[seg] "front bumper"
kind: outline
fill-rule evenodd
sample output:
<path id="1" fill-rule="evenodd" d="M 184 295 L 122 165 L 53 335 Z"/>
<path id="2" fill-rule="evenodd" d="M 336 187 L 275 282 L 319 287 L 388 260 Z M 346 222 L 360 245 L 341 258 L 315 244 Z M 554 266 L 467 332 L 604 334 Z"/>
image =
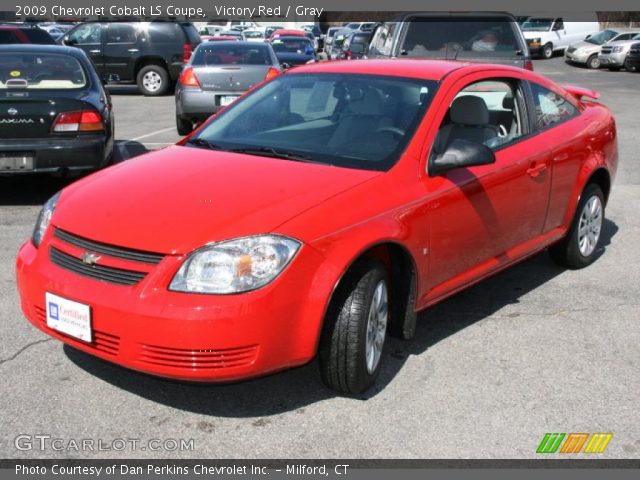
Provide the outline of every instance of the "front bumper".
<path id="1" fill-rule="evenodd" d="M 62 169 L 72 171 L 85 171 L 99 168 L 111 154 L 113 149 L 112 139 L 108 138 L 105 133 L 96 135 L 84 135 L 72 138 L 46 138 L 32 139 L 28 138 L 22 139 L 3 139 L 0 143 L 0 152 L 13 153 L 27 153 L 34 156 L 33 170 L 19 171 L 12 170 L 8 171 L 0 171 L 0 175 L 8 175 L 28 173 L 37 173 L 56 172 Z"/>
<path id="2" fill-rule="evenodd" d="M 570 62 L 582 64 L 586 64 L 588 59 L 595 53 L 587 52 L 582 52 L 579 50 L 575 50 L 577 51 L 571 52 L 565 51 L 565 60 Z"/>
<path id="3" fill-rule="evenodd" d="M 598 56 L 601 66 L 606 68 L 609 67 L 623 67 L 625 60 L 626 56 L 626 52 L 619 52 L 621 53 L 599 54 Z"/>
<path id="4" fill-rule="evenodd" d="M 199 121 L 203 121 L 223 107 L 222 102 L 222 97 L 239 96 L 246 92 L 240 91 L 206 91 L 198 89 L 193 89 L 183 88 L 176 91 L 176 116 L 184 118 L 194 119 Z"/>
<path id="5" fill-rule="evenodd" d="M 49 247 L 65 248 L 49 229 L 38 249 L 29 240 L 22 245 L 16 262 L 17 282 L 23 312 L 31 323 L 44 332 L 82 351 L 128 368 L 163 377 L 202 382 L 228 381 L 254 377 L 306 363 L 315 355 L 325 304 L 321 289 L 314 286 L 312 278 L 322 262 L 320 255 L 311 247 L 303 246 L 286 270 L 270 284 L 252 292 L 234 295 L 211 295 L 171 292 L 166 287 L 185 257 L 166 255 L 141 282 L 132 286 L 116 285 L 86 277 L 58 266 L 49 260 Z M 86 343 L 49 328 L 46 323 L 45 292 L 89 305 L 91 310 L 93 342 Z"/>

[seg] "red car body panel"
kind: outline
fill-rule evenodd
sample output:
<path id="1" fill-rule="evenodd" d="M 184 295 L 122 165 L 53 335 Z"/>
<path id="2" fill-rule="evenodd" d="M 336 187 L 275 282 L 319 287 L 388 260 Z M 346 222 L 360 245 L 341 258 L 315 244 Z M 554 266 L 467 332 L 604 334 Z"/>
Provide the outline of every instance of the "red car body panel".
<path id="1" fill-rule="evenodd" d="M 337 72 L 390 75 L 439 80 L 440 85 L 422 121 L 397 164 L 386 172 L 358 170 L 175 146 L 118 165 L 84 179 L 63 191 L 51 225 L 98 242 L 166 254 L 158 265 L 146 266 L 148 274 L 138 285 L 128 287 L 105 284 L 62 269 L 49 260 L 47 251 L 52 246 L 76 257 L 82 252 L 54 237 L 49 227 L 38 249 L 28 240 L 17 255 L 17 278 L 24 313 L 35 326 L 69 344 L 107 360 L 148 373 L 176 378 L 206 381 L 229 380 L 255 376 L 305 363 L 315 356 L 326 309 L 333 292 L 345 272 L 363 253 L 391 243 L 409 254 L 416 272 L 417 292 L 415 310 L 422 309 L 551 245 L 566 233 L 583 189 L 592 176 L 602 171 L 612 181 L 616 171 L 617 157 L 615 122 L 607 107 L 583 101 L 536 73 L 514 68 L 438 61 L 378 60 L 374 61 L 318 63 L 294 69 L 284 75 L 306 72 Z M 543 131 L 533 133 L 496 152 L 494 164 L 455 170 L 432 178 L 427 173 L 427 160 L 438 129 L 457 91 L 480 79 L 497 77 L 533 81 L 557 93 L 579 108 L 581 115 Z M 199 295 L 168 291 L 168 285 L 188 253 L 210 242 L 268 232 L 297 238 L 303 245 L 288 267 L 270 284 L 252 292 L 234 295 Z M 91 305 L 96 340 L 89 345 L 49 329 L 43 319 L 46 291 Z M 108 259 L 110 266 L 125 268 L 126 260 Z"/>

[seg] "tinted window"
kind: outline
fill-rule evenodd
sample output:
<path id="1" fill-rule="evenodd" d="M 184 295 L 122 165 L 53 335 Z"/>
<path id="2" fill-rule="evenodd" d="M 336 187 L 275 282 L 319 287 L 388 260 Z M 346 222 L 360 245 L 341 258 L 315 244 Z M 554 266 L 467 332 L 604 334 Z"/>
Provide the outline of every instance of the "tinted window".
<path id="1" fill-rule="evenodd" d="M 227 150 L 254 148 L 268 148 L 304 156 L 310 161 L 371 170 L 387 170 L 395 163 L 411 138 L 431 99 L 437 85 L 434 81 L 365 75 L 343 74 L 291 74 L 280 76 L 246 96 L 242 97 L 211 121 L 197 136 Z"/>
<path id="2" fill-rule="evenodd" d="M 22 31 L 27 37 L 31 43 L 38 44 L 48 44 L 52 45 L 56 43 L 55 42 L 49 33 L 41 29 L 37 28 L 33 28 L 29 29 L 22 29 Z"/>
<path id="3" fill-rule="evenodd" d="M 415 20 L 410 22 L 400 53 L 410 57 L 417 57 L 440 58 L 453 56 L 457 52 L 459 56 L 467 58 L 492 56 L 511 56 L 521 49 L 516 39 L 511 22 L 507 18 L 487 19 L 463 19 L 426 18 Z"/>
<path id="4" fill-rule="evenodd" d="M 21 43 L 17 38 L 11 31 L 7 30 L 0 30 L 0 44 L 14 44 Z"/>
<path id="5" fill-rule="evenodd" d="M 205 65 L 209 66 L 234 64 L 243 65 L 269 65 L 272 63 L 266 46 L 253 44 L 249 45 L 226 43 L 215 43 L 200 47 L 196 50 L 191 63 L 195 66 L 200 66 Z"/>
<path id="6" fill-rule="evenodd" d="M 543 129 L 564 121 L 578 115 L 578 110 L 569 102 L 562 97 L 551 91 L 537 84 L 532 83 L 531 86 L 534 98 L 536 114 L 536 119 L 538 128 Z"/>
<path id="7" fill-rule="evenodd" d="M 177 43 L 181 44 L 184 43 L 185 37 L 179 25 L 174 23 L 150 22 L 147 28 L 150 42 L 159 43 Z"/>
<path id="8" fill-rule="evenodd" d="M 83 88 L 87 82 L 85 72 L 78 60 L 71 56 L 58 54 L 18 53 L 8 53 L 0 53 L 0 90 L 12 88 L 21 89 L 44 89 L 61 90 Z"/>
<path id="9" fill-rule="evenodd" d="M 135 43 L 137 38 L 137 33 L 136 29 L 133 25 L 127 24 L 123 24 L 113 23 L 109 25 L 107 32 L 107 43 Z"/>
<path id="10" fill-rule="evenodd" d="M 80 26 L 69 34 L 69 43 L 74 45 L 95 44 L 101 43 L 101 25 L 96 23 L 88 23 Z"/>
<path id="11" fill-rule="evenodd" d="M 310 40 L 305 37 L 298 37 L 294 38 L 279 38 L 275 39 L 272 43 L 273 50 L 276 52 L 289 53 L 305 53 L 305 50 L 311 49 L 313 54 L 313 46 Z"/>

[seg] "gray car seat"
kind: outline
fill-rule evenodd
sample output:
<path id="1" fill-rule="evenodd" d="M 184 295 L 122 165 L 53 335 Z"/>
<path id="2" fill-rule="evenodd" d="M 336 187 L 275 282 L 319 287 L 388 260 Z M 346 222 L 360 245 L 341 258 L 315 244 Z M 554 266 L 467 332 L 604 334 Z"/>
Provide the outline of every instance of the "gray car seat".
<path id="1" fill-rule="evenodd" d="M 489 111 L 484 100 L 478 96 L 468 95 L 456 98 L 453 102 L 449 110 L 450 123 L 442 127 L 439 132 L 434 147 L 435 152 L 439 153 L 443 153 L 452 142 L 457 139 L 461 139 L 477 143 L 486 144 L 491 140 L 498 137 L 499 128 L 489 123 Z"/>

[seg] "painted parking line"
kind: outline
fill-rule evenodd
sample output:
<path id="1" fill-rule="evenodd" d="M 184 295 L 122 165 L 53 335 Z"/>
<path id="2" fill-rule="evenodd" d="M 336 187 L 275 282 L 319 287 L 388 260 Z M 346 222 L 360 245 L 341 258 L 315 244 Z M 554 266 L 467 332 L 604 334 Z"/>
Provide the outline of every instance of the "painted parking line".
<path id="1" fill-rule="evenodd" d="M 146 138 L 150 137 L 163 133 L 173 130 L 175 130 L 175 126 L 171 126 L 173 127 L 170 127 L 159 130 L 143 135 L 134 138 L 129 140 L 130 141 L 137 141 Z"/>

